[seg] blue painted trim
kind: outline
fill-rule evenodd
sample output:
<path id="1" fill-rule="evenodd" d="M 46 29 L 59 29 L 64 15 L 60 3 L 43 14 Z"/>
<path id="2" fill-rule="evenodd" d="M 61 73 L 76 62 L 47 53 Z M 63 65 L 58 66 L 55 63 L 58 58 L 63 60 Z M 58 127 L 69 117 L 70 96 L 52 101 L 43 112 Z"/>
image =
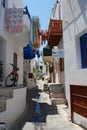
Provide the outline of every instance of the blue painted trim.
<path id="1" fill-rule="evenodd" d="M 87 68 L 87 65 L 85 63 L 85 59 L 87 59 L 87 33 L 85 34 L 84 35 L 80 37 L 80 42 L 81 54 L 81 60 L 82 68 Z M 84 43 L 85 43 L 85 44 L 84 45 Z"/>

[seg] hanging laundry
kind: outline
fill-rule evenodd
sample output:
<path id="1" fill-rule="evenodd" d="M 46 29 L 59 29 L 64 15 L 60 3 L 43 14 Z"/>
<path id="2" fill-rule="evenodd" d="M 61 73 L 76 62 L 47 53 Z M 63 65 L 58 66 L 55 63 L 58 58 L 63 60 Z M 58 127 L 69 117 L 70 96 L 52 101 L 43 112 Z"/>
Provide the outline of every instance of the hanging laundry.
<path id="1" fill-rule="evenodd" d="M 40 44 L 43 45 L 44 43 L 44 46 L 48 38 L 48 31 L 47 30 L 45 31 L 41 30 L 40 33 L 41 41 L 40 39 Z"/>
<path id="2" fill-rule="evenodd" d="M 40 27 L 39 22 L 39 18 L 34 16 L 33 18 L 32 16 L 32 36 L 33 42 L 32 46 L 34 50 L 35 50 L 40 47 L 40 40 L 39 29 Z"/>
<path id="3" fill-rule="evenodd" d="M 35 53 L 31 45 L 29 43 L 27 46 L 23 48 L 24 59 L 31 59 L 35 58 Z"/>
<path id="4" fill-rule="evenodd" d="M 36 27 L 35 33 L 36 41 L 34 43 L 33 48 L 35 49 L 40 47 L 40 40 L 38 36 L 38 31 Z"/>

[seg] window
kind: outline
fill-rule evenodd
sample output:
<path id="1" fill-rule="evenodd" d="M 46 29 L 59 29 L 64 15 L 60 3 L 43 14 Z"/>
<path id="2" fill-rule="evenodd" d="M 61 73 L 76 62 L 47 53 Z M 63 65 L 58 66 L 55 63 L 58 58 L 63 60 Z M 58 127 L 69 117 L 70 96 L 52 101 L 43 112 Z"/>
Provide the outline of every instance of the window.
<path id="1" fill-rule="evenodd" d="M 84 35 L 80 37 L 80 41 L 81 53 L 81 60 L 82 68 L 87 68 L 87 33 L 85 34 Z"/>
<path id="2" fill-rule="evenodd" d="M 16 67 L 17 65 L 17 55 L 18 54 L 14 53 L 13 58 L 13 63 Z"/>

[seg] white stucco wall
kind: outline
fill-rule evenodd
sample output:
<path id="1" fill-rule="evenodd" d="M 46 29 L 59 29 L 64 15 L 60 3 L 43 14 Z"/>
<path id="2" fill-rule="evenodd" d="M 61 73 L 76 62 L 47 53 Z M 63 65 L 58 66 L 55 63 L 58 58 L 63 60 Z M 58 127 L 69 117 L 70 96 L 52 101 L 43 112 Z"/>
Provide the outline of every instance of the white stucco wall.
<path id="1" fill-rule="evenodd" d="M 4 30 L 4 18 L 5 8 L 4 10 L 2 6 L 0 6 L 0 60 L 3 60 L 4 66 L 3 65 L 4 71 L 4 81 L 6 77 L 10 72 L 11 72 L 12 68 L 9 63 L 13 63 L 13 57 L 14 51 L 17 55 L 17 64 L 20 70 L 18 71 L 19 75 L 19 82 L 17 83 L 22 84 L 23 82 L 23 43 L 25 46 L 29 40 L 29 26 L 28 28 L 29 22 L 27 17 L 27 20 L 25 19 L 26 22 L 23 22 L 24 23 L 23 26 L 24 27 L 23 32 L 13 34 L 8 32 L 9 31 Z M 0 113 L 0 119 L 1 123 L 3 121 L 7 123 L 9 125 L 15 121 L 23 112 L 25 108 L 26 100 L 26 88 L 21 88 L 19 89 L 15 89 L 14 92 L 14 97 L 10 99 L 7 100 L 6 107 L 6 111 Z M 7 3 L 6 7 L 11 8 L 15 6 L 18 8 L 22 8 L 23 7 L 22 0 L 7 0 L 6 3 Z M 24 21 L 24 17 L 23 20 Z"/>
<path id="2" fill-rule="evenodd" d="M 19 75 L 19 79 L 18 84 L 22 84 L 23 82 L 23 59 L 24 61 L 23 56 L 23 48 L 19 48 L 18 58 L 18 62 L 19 72 L 18 70 Z"/>
<path id="3" fill-rule="evenodd" d="M 80 46 L 80 42 L 79 37 L 83 35 L 83 34 L 87 32 L 87 0 L 69 0 L 62 0 L 62 6 L 63 22 L 63 34 L 64 50 L 65 70 L 65 83 L 66 93 L 66 97 L 68 101 L 69 105 L 69 109 L 70 107 L 70 84 L 87 85 L 87 69 L 82 69 L 81 66 L 81 57 Z"/>
<path id="4" fill-rule="evenodd" d="M 24 15 L 23 18 L 23 31 L 18 33 L 10 33 L 4 29 L 5 23 L 4 25 L 4 20 L 5 8 L 3 8 L 3 7 L 0 3 L 0 48 L 1 52 L 0 50 L 1 57 L 0 55 L 0 60 L 3 60 L 3 65 L 4 63 L 3 69 L 4 67 L 3 79 L 5 79 L 7 75 L 11 72 L 12 68 L 9 64 L 9 63 L 13 63 L 13 57 L 14 51 L 17 55 L 17 64 L 20 69 L 18 73 L 19 73 L 19 84 L 22 84 L 23 82 L 23 48 L 28 42 L 29 44 L 29 40 L 30 26 L 30 22 L 28 16 L 29 15 Z M 17 8 L 23 8 L 23 5 L 22 0 L 11 0 L 13 1 L 7 0 L 6 3 L 6 7 L 9 8 L 13 8 L 15 6 Z"/>
<path id="5" fill-rule="evenodd" d="M 8 0 L 7 4 L 8 8 L 14 8 L 12 7 L 21 8 L 23 7 L 23 3 L 22 0 Z"/>
<path id="6" fill-rule="evenodd" d="M 2 49 L 1 53 L 3 62 L 4 64 L 4 68 L 5 66 L 4 71 L 4 80 L 8 74 L 12 71 L 12 65 L 11 67 L 10 63 L 13 63 L 13 57 L 14 51 L 17 55 L 17 64 L 19 68 L 18 75 L 19 73 L 19 84 L 22 84 L 23 82 L 23 49 L 20 47 L 18 47 L 18 43 L 17 45 L 15 39 L 14 40 L 12 36 L 12 39 L 10 35 L 10 37 L 7 37 L 7 39 L 5 43 L 4 44 L 4 40 L 1 45 L 2 46 L 1 50 Z"/>
<path id="7" fill-rule="evenodd" d="M 7 45 L 5 40 L 1 38 L 0 39 L 0 60 L 3 61 L 3 80 L 5 78 L 6 72 L 6 51 Z"/>
<path id="8" fill-rule="evenodd" d="M 6 111 L 0 112 L 0 122 L 4 122 L 9 126 L 15 121 L 16 121 L 18 117 L 20 117 L 23 113 L 25 109 L 26 101 L 26 90 L 27 90 L 25 86 L 24 88 L 14 89 L 13 94 L 13 98 L 7 99 L 6 104 Z"/>
<path id="9" fill-rule="evenodd" d="M 31 89 L 36 87 L 36 77 L 35 72 L 34 74 L 33 71 L 33 66 L 37 65 L 36 64 L 35 62 L 36 62 L 34 59 L 30 60 L 30 63 L 29 60 L 24 60 L 24 75 L 27 82 L 27 85 L 28 89 Z M 34 77 L 33 78 L 29 78 L 29 74 L 30 72 L 31 74 L 32 72 Z"/>
<path id="10" fill-rule="evenodd" d="M 0 5 L 0 35 L 3 36 L 4 36 L 4 18 L 5 10 L 1 4 Z"/>

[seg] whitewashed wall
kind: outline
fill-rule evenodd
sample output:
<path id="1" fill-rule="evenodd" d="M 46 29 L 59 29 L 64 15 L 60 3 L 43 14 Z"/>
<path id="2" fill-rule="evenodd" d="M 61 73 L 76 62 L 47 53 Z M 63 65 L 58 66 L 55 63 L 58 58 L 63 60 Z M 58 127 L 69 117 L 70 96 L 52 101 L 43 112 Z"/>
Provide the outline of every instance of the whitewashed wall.
<path id="1" fill-rule="evenodd" d="M 19 84 L 22 84 L 23 82 L 23 46 L 25 46 L 28 42 L 29 44 L 29 38 L 30 26 L 30 22 L 28 16 L 29 15 L 24 15 L 23 20 L 23 32 L 18 33 L 14 34 L 10 33 L 4 29 L 5 23 L 4 25 L 4 20 L 5 8 L 3 8 L 3 7 L 0 3 L 0 51 L 1 49 L 0 53 L 1 57 L 0 55 L 0 60 L 3 60 L 4 67 L 3 65 L 4 71 L 3 78 L 5 79 L 7 75 L 11 72 L 12 68 L 9 64 L 9 63 L 13 63 L 13 57 L 14 51 L 17 55 L 18 59 L 17 58 L 18 66 L 20 69 L 18 73 L 19 73 Z M 6 3 L 6 7 L 9 8 L 13 8 L 15 6 L 17 8 L 23 8 L 22 0 L 7 0 Z"/>
<path id="2" fill-rule="evenodd" d="M 7 46 L 6 42 L 2 37 L 0 40 L 0 60 L 3 61 L 3 80 L 5 78 L 6 72 L 6 50 Z"/>
<path id="3" fill-rule="evenodd" d="M 34 73 L 33 72 L 33 68 L 36 64 L 36 62 L 34 59 L 30 60 L 32 62 L 28 62 L 30 61 L 28 60 L 24 60 L 24 68 L 25 78 L 27 82 L 27 85 L 28 89 L 31 89 L 36 87 L 36 74 Z M 29 73 L 33 73 L 33 75 L 35 76 L 33 78 L 29 78 Z"/>
<path id="4" fill-rule="evenodd" d="M 65 82 L 66 94 L 66 98 L 67 98 L 69 105 L 69 109 L 70 107 L 70 84 L 87 85 L 87 69 L 82 69 L 81 67 L 81 63 L 80 42 L 79 37 L 83 35 L 83 34 L 87 32 L 87 0 L 69 0 L 62 0 L 62 6 L 63 22 L 63 38 L 64 46 L 64 50 L 65 58 L 64 56 L 65 62 Z"/>
<path id="5" fill-rule="evenodd" d="M 8 8 L 13 8 L 14 7 L 18 8 L 22 8 L 23 6 L 22 0 L 8 0 L 7 4 Z"/>
<path id="6" fill-rule="evenodd" d="M 25 19 L 26 21 L 24 25 L 24 29 L 22 33 L 12 34 L 11 32 L 11 34 L 4 30 L 4 16 L 5 10 L 0 4 L 0 60 L 3 60 L 4 66 L 3 65 L 4 71 L 4 79 L 5 79 L 7 75 L 11 72 L 12 68 L 9 64 L 9 63 L 13 63 L 13 56 L 14 52 L 17 53 L 17 58 L 18 56 L 17 63 L 18 61 L 18 66 L 20 69 L 18 73 L 19 73 L 19 84 L 22 84 L 23 82 L 23 44 L 27 44 L 27 43 L 29 40 L 29 32 L 28 28 L 29 22 L 27 18 L 27 20 Z M 4 121 L 5 122 L 9 125 L 13 123 L 23 112 L 25 108 L 26 102 L 26 88 L 22 88 L 18 89 L 15 89 L 14 92 L 14 97 L 10 99 L 7 100 L 6 109 L 7 110 L 1 113 L 0 114 L 0 121 Z M 19 8 L 21 8 L 23 7 L 22 2 L 22 0 L 7 0 L 6 3 L 7 3 L 6 7 L 11 8 L 15 6 Z M 25 29 L 25 24 L 27 24 L 26 27 Z"/>
<path id="7" fill-rule="evenodd" d="M 5 10 L 1 4 L 0 5 L 0 34 L 3 38 L 4 36 L 4 18 Z"/>
<path id="8" fill-rule="evenodd" d="M 5 48 L 2 48 L 3 53 L 2 54 L 2 55 L 4 59 L 5 64 L 6 66 L 5 65 L 6 70 L 4 74 L 6 76 L 3 78 L 7 78 L 6 77 L 12 70 L 12 65 L 11 67 L 10 63 L 13 63 L 13 57 L 14 51 L 17 55 L 17 60 L 19 69 L 18 74 L 19 72 L 19 84 L 22 84 L 23 82 L 23 49 L 18 47 L 18 45 L 17 45 L 15 40 L 13 38 L 9 37 L 8 37 L 6 42 L 6 45 L 4 42 L 4 44 L 1 45 L 3 45 L 5 44 L 5 46 Z"/>
<path id="9" fill-rule="evenodd" d="M 27 91 L 26 87 L 24 88 L 16 89 L 12 90 L 14 91 L 13 94 L 13 98 L 7 99 L 6 104 L 6 111 L 0 112 L 0 122 L 4 122 L 9 126 L 17 120 L 17 118 L 19 118 L 23 113 L 25 109 L 26 101 L 26 89 Z"/>

